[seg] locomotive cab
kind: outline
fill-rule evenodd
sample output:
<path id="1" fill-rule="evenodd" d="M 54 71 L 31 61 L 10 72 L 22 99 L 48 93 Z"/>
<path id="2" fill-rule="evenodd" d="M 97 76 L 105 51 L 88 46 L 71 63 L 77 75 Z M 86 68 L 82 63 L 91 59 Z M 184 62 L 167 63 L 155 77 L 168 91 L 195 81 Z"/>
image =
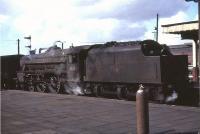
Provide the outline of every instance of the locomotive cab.
<path id="1" fill-rule="evenodd" d="M 82 89 L 83 84 L 83 80 L 85 69 L 85 59 L 86 55 L 85 54 L 86 50 L 91 46 L 78 46 L 76 47 L 70 47 L 69 49 L 65 49 L 64 48 L 63 53 L 65 56 L 65 75 L 63 79 L 65 80 L 61 83 L 63 83 L 65 92 L 71 94 L 77 94 L 81 95 L 83 94 Z"/>

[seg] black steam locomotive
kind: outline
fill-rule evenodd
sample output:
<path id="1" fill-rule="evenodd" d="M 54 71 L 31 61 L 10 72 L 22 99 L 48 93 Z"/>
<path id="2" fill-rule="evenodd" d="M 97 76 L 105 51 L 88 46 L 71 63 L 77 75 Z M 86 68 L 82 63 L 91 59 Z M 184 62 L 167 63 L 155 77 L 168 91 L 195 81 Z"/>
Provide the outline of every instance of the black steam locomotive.
<path id="1" fill-rule="evenodd" d="M 78 94 L 99 96 L 104 95 L 115 94 L 119 99 L 125 98 L 127 99 L 134 98 L 136 92 L 139 84 L 143 84 L 149 92 L 149 99 L 162 102 L 169 101 L 173 98 L 183 98 L 188 81 L 187 56 L 183 55 L 177 55 L 175 56 L 171 54 L 167 46 L 163 45 L 151 40 L 146 40 L 144 41 L 120 42 L 110 42 L 103 44 L 89 45 L 73 47 L 66 49 L 62 49 L 56 46 L 50 47 L 46 52 L 22 57 L 20 63 L 21 69 L 17 74 L 17 87 L 20 89 L 25 89 L 30 91 L 49 92 L 59 93 Z"/>

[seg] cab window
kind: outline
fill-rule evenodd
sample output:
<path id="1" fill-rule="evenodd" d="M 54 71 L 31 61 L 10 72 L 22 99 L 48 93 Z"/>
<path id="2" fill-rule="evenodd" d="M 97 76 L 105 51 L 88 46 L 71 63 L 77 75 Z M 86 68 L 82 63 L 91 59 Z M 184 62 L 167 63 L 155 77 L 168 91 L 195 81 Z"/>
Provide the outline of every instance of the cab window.
<path id="1" fill-rule="evenodd" d="M 69 55 L 68 58 L 68 62 L 72 64 L 75 63 L 77 63 L 78 59 L 77 60 L 77 55 Z"/>

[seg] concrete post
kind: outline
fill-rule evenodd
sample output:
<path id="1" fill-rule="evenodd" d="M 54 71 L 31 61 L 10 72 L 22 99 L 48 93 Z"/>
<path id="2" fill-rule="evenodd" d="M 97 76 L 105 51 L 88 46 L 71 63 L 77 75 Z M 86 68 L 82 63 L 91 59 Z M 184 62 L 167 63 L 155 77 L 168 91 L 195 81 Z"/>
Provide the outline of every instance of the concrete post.
<path id="1" fill-rule="evenodd" d="M 149 132 L 149 117 L 148 102 L 148 94 L 144 91 L 144 87 L 141 85 L 140 85 L 136 95 L 136 120 L 137 126 L 136 124 L 137 128 L 137 134 L 148 134 Z"/>
<path id="2" fill-rule="evenodd" d="M 199 89 L 199 108 L 200 106 L 200 77 L 199 79 L 200 73 L 199 75 L 200 71 L 200 0 L 198 0 L 198 22 L 199 26 L 198 31 L 198 42 L 199 40 L 197 47 L 197 82 L 198 80 L 197 84 Z"/>

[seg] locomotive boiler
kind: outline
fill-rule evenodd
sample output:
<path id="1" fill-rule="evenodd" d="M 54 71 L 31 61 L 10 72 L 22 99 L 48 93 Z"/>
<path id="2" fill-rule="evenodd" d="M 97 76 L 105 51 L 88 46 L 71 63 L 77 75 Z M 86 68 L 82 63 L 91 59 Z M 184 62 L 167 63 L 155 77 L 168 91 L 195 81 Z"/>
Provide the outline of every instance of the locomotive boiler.
<path id="1" fill-rule="evenodd" d="M 84 50 L 88 49 L 90 47 L 86 46 L 72 47 L 68 49 L 62 49 L 56 46 L 51 46 L 46 52 L 34 55 L 32 55 L 24 56 L 21 60 L 21 70 L 17 74 L 18 79 L 17 84 L 19 89 L 25 89 L 31 91 L 48 92 L 59 93 L 63 93 L 65 92 L 71 94 L 77 94 L 81 93 L 80 85 L 82 85 L 83 79 L 83 67 L 84 61 L 83 59 L 84 55 Z M 72 89 L 76 89 L 77 90 L 72 90 Z"/>
<path id="2" fill-rule="evenodd" d="M 151 40 L 144 41 L 116 42 L 110 42 L 103 44 L 99 44 L 88 46 L 71 47 L 67 49 L 61 49 L 55 46 L 50 48 L 44 53 L 34 55 L 26 56 L 21 59 L 21 71 L 17 73 L 18 79 L 18 88 L 24 88 L 31 91 L 50 92 L 55 92 L 59 93 L 63 92 L 71 94 L 86 94 L 84 95 L 92 94 L 95 96 L 114 94 L 120 99 L 124 98 L 127 99 L 134 98 L 136 92 L 139 84 L 143 84 L 149 92 L 149 99 L 156 101 L 163 102 L 167 101 L 175 93 L 177 97 L 182 98 L 188 81 L 187 76 L 188 76 L 187 65 L 187 56 L 181 55 L 172 55 L 167 47 Z"/>

